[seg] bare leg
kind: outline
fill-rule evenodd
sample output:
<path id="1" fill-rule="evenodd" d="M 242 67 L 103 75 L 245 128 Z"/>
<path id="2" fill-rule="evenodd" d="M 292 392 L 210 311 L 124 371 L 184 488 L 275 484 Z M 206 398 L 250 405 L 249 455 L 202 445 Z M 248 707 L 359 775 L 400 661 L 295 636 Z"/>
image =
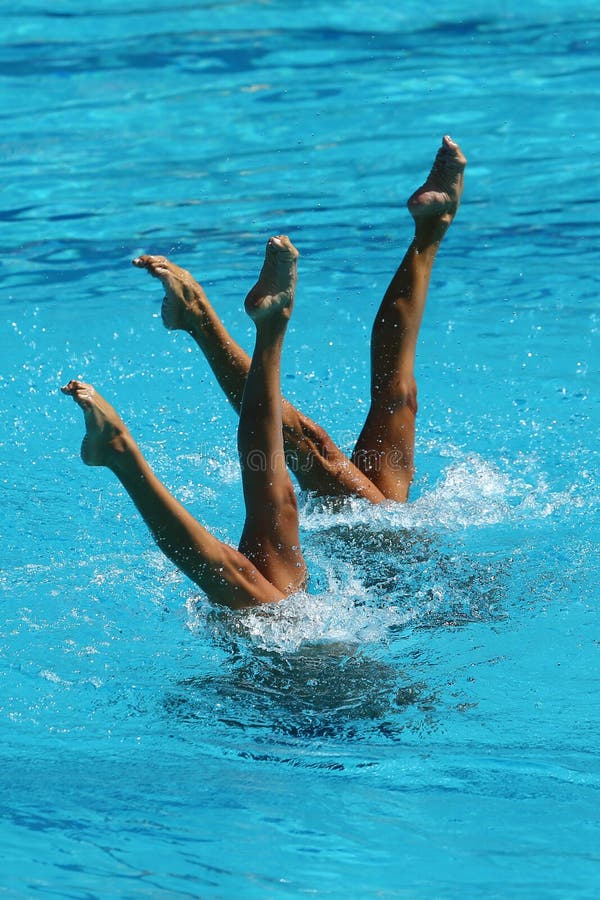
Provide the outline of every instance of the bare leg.
<path id="1" fill-rule="evenodd" d="M 457 210 L 462 192 L 466 160 L 457 144 L 445 136 L 427 180 L 409 199 L 408 207 L 415 222 L 415 236 L 383 299 L 373 326 L 371 346 L 371 406 L 351 460 L 379 489 L 387 499 L 406 501 L 414 472 L 415 419 L 417 411 L 417 391 L 414 370 L 416 346 L 431 274 L 439 245 Z"/>
<path id="2" fill-rule="evenodd" d="M 265 260 L 257 282 L 246 298 L 245 309 L 256 324 L 256 342 L 242 400 L 238 431 L 238 444 L 246 509 L 246 518 L 239 550 L 252 561 L 265 577 L 286 595 L 303 586 L 306 579 L 306 567 L 300 548 L 297 501 L 287 468 L 284 451 L 280 379 L 281 355 L 286 330 L 292 312 L 296 282 L 298 252 L 286 236 L 271 237 L 266 248 Z"/>
<path id="3" fill-rule="evenodd" d="M 168 329 L 188 331 L 204 354 L 228 400 L 239 415 L 245 383 L 250 369 L 250 357 L 231 337 L 220 320 L 202 288 L 187 271 L 161 256 L 144 255 L 132 260 L 135 266 L 146 270 L 160 280 L 165 290 L 162 312 L 163 322 Z M 384 499 L 380 492 L 360 470 L 356 468 L 323 429 L 283 398 L 282 417 L 285 453 L 288 463 L 302 488 L 326 496 L 359 496 L 376 503 Z"/>
<path id="4" fill-rule="evenodd" d="M 284 595 L 260 573 L 255 566 L 237 550 L 217 540 L 187 512 L 156 477 L 146 462 L 125 425 L 114 409 L 89 385 L 79 381 L 70 381 L 61 391 L 73 398 L 83 411 L 86 427 L 81 453 L 84 463 L 93 466 L 105 466 L 111 469 L 126 489 L 149 528 L 157 544 L 169 559 L 206 592 L 210 599 L 234 608 L 240 608 L 281 600 Z"/>

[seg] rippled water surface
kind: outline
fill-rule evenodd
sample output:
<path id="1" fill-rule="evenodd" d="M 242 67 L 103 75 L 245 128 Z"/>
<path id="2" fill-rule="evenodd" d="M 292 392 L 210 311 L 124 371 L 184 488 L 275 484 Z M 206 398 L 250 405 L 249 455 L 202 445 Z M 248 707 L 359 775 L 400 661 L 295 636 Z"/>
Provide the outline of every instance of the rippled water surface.
<path id="1" fill-rule="evenodd" d="M 598 10 L 592 2 L 448 2 L 426 10 L 418 3 L 220 2 L 142 4 L 136 1 L 30 3 L 2 8 L 2 293 L 0 297 L 1 673 L 0 826 L 4 863 L 0 890 L 8 897 L 591 897 L 597 895 L 599 854 L 598 373 Z M 185 336 L 162 329 L 158 286 L 128 263 L 140 251 L 167 253 L 197 274 L 236 339 L 251 346 L 241 301 L 257 270 L 266 236 L 285 230 L 302 250 L 299 292 L 284 359 L 284 392 L 350 449 L 364 419 L 368 394 L 368 339 L 374 311 L 411 234 L 404 199 L 421 180 L 445 131 L 460 141 L 470 161 L 463 206 L 436 262 L 417 360 L 420 398 L 417 474 L 409 505 L 333 507 L 301 496 L 302 538 L 311 571 L 310 590 L 268 610 L 235 613 L 216 609 L 159 554 L 122 490 L 107 471 L 84 469 L 78 458 L 81 415 L 57 390 L 72 375 L 94 382 L 122 412 L 159 476 L 220 539 L 236 542 L 244 515 L 235 451 L 235 420 L 201 356 Z"/>

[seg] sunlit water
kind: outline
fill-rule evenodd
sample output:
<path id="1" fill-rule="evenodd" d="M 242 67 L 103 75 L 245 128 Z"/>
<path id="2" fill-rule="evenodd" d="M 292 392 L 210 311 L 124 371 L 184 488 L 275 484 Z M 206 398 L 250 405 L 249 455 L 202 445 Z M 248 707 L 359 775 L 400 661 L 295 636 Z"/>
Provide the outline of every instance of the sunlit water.
<path id="1" fill-rule="evenodd" d="M 297 897 L 592 897 L 598 893 L 599 800 L 598 401 L 598 12 L 593 3 L 445 3 L 424 12 L 418 3 L 181 3 L 107 2 L 31 3 L 2 8 L 2 263 L 0 395 L 2 517 L 0 755 L 4 895 L 18 897 Z M 426 172 L 441 135 L 447 130 L 461 142 L 470 160 L 464 203 L 436 264 L 418 355 L 420 401 L 417 476 L 408 506 L 331 505 L 301 497 L 302 539 L 311 572 L 309 591 L 267 610 L 236 613 L 216 609 L 157 552 L 124 493 L 106 471 L 85 469 L 79 461 L 80 413 L 57 389 L 72 375 L 94 382 L 122 412 L 158 474 L 213 532 L 234 544 L 244 513 L 235 452 L 235 419 L 195 346 L 161 328 L 158 285 L 128 264 L 139 251 L 168 253 L 199 276 L 235 337 L 251 346 L 241 301 L 257 270 L 266 236 L 285 230 L 302 250 L 298 301 L 284 360 L 284 392 L 350 449 L 363 421 L 368 393 L 368 338 L 374 311 L 411 232 L 403 201 Z"/>

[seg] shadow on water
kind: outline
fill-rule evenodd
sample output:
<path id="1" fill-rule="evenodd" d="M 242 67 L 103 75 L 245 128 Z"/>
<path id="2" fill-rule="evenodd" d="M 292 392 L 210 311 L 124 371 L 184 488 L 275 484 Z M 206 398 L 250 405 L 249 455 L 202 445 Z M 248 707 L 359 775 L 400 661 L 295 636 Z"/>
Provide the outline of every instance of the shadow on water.
<path id="1" fill-rule="evenodd" d="M 488 552 L 475 554 L 456 533 L 450 538 L 422 529 L 394 528 L 374 528 L 367 524 L 347 525 L 342 523 L 313 536 L 310 551 L 313 563 L 323 571 L 324 564 L 331 570 L 333 559 L 338 570 L 344 567 L 351 569 L 364 588 L 365 596 L 362 602 L 381 607 L 393 607 L 403 610 L 413 627 L 423 629 L 503 619 L 502 599 L 506 578 L 510 569 L 510 559 Z M 406 628 L 406 620 L 390 624 L 391 631 Z"/>
<path id="2" fill-rule="evenodd" d="M 410 681 L 409 675 L 393 665 L 367 655 L 349 646 L 329 644 L 306 647 L 294 653 L 280 654 L 263 650 L 242 653 L 226 672 L 205 677 L 183 679 L 175 684 L 164 697 L 164 710 L 168 717 L 189 725 L 206 721 L 209 710 L 214 722 L 231 729 L 254 733 L 255 737 L 265 734 L 271 739 L 361 739 L 368 733 L 421 728 L 427 719 L 433 728 L 434 695 L 422 681 Z"/>
<path id="3" fill-rule="evenodd" d="M 404 732 L 431 732 L 441 728 L 450 708 L 466 708 L 469 700 L 460 688 L 450 690 L 447 669 L 442 680 L 433 662 L 430 637 L 441 631 L 443 640 L 450 640 L 458 627 L 501 621 L 503 585 L 508 566 L 500 561 L 477 561 L 444 547 L 442 539 L 425 532 L 338 525 L 312 536 L 308 550 L 312 565 L 321 562 L 319 593 L 298 595 L 279 605 L 237 615 L 198 604 L 191 612 L 191 629 L 210 637 L 225 657 L 221 671 L 176 682 L 163 698 L 166 716 L 182 725 L 207 722 L 283 741 L 294 738 L 359 740 L 369 736 L 401 741 Z"/>
<path id="4" fill-rule="evenodd" d="M 476 459 L 450 467 L 440 484 L 413 504 L 373 507 L 350 503 L 340 508 L 308 501 L 303 507 L 304 548 L 311 575 L 310 593 L 298 593 L 282 603 L 238 613 L 213 609 L 204 600 L 190 604 L 188 626 L 222 655 L 221 670 L 175 682 L 164 697 L 164 711 L 171 720 L 188 726 L 200 722 L 250 732 L 257 741 L 261 735 L 285 743 L 286 739 L 371 739 L 402 740 L 408 732 L 429 733 L 446 728 L 454 713 L 462 713 L 477 705 L 467 673 L 474 645 L 487 643 L 476 635 L 479 629 L 499 629 L 515 607 L 543 597 L 543 587 L 528 557 L 536 558 L 536 528 L 544 527 L 548 496 Z"/>

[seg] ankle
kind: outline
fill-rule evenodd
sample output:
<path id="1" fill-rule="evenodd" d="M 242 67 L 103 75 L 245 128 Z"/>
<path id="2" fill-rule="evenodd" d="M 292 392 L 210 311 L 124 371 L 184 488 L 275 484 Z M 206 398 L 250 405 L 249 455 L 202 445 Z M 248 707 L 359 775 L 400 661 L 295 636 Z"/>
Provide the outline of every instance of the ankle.
<path id="1" fill-rule="evenodd" d="M 104 465 L 114 472 L 121 470 L 127 467 L 127 463 L 136 447 L 136 445 L 128 431 L 119 429 L 111 438 L 106 441 L 104 452 Z"/>
<path id="2" fill-rule="evenodd" d="M 413 241 L 413 247 L 419 255 L 429 254 L 434 257 L 453 219 L 443 216 L 430 219 L 415 221 L 415 233 Z"/>
<path id="3" fill-rule="evenodd" d="M 439 249 L 444 234 L 438 236 L 420 233 L 416 231 L 413 239 L 412 246 L 416 256 L 426 260 L 430 263 L 433 263 Z"/>
<path id="4" fill-rule="evenodd" d="M 215 324 L 213 319 L 204 305 L 198 302 L 186 310 L 182 319 L 182 329 L 187 333 L 203 348 L 206 341 L 215 330 Z"/>
<path id="5" fill-rule="evenodd" d="M 278 319 L 274 320 L 269 320 L 256 322 L 256 350 L 262 352 L 269 352 L 276 351 L 280 353 L 282 348 L 288 324 L 288 319 Z"/>

